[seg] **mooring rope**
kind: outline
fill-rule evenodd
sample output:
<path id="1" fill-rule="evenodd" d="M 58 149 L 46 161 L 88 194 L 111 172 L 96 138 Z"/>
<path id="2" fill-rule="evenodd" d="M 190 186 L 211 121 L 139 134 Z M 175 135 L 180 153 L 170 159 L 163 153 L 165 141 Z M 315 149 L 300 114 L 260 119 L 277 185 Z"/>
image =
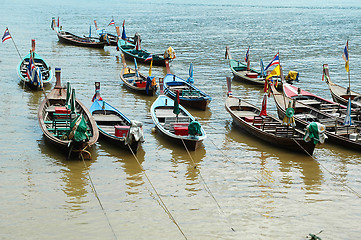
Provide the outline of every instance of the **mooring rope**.
<path id="1" fill-rule="evenodd" d="M 302 149 L 314 160 L 318 162 L 322 168 L 323 168 L 332 176 L 336 179 L 337 179 L 337 178 L 336 174 L 333 173 L 329 170 L 321 163 L 306 151 L 295 139 L 293 139 L 299 146 Z M 351 187 L 344 183 L 341 184 L 342 187 L 356 195 L 359 198 L 361 198 L 361 195 Z"/>
<path id="2" fill-rule="evenodd" d="M 199 175 L 203 183 L 205 189 L 213 199 L 218 207 L 219 211 L 223 214 L 223 217 L 227 220 L 226 216 L 225 218 L 225 213 L 221 207 L 217 200 L 211 191 L 203 177 L 200 171 L 199 170 Z M 196 168 L 196 165 L 185 143 L 183 139 L 181 138 L 183 144 L 191 160 L 194 167 Z M 235 232 L 234 228 L 232 226 L 228 226 L 232 229 L 231 230 Z"/>
<path id="3" fill-rule="evenodd" d="M 136 160 L 140 168 L 144 174 L 147 180 L 153 189 L 157 196 L 160 202 L 159 202 L 161 207 L 163 208 L 169 217 L 177 227 L 184 237 L 186 239 L 188 239 L 185 234 L 182 230 L 178 223 L 177 223 L 175 219 L 168 208 L 167 207 L 162 199 L 160 195 L 150 180 L 147 174 L 146 173 L 145 169 L 143 168 L 135 154 L 129 144 L 128 145 L 128 146 L 132 154 Z"/>
<path id="4" fill-rule="evenodd" d="M 87 172 L 89 179 L 91 187 L 95 195 L 102 210 L 107 220 L 109 226 L 113 234 L 115 240 L 117 237 L 113 228 L 108 217 L 104 208 L 98 195 L 94 185 L 91 177 L 89 171 L 87 171 Z M 80 154 L 80 155 L 84 164 L 85 168 L 87 168 L 87 166 L 83 157 L 81 153 Z"/>

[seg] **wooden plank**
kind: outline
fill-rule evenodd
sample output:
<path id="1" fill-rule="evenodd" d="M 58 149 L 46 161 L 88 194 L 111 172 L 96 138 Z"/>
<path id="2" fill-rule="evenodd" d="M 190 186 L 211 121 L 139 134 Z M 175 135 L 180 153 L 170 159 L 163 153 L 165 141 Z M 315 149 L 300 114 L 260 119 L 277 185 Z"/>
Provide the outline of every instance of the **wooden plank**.
<path id="1" fill-rule="evenodd" d="M 122 118 L 119 116 L 111 114 L 111 115 L 94 114 L 93 117 L 95 120 L 96 121 L 117 121 L 115 122 L 119 121 L 122 122 Z"/>

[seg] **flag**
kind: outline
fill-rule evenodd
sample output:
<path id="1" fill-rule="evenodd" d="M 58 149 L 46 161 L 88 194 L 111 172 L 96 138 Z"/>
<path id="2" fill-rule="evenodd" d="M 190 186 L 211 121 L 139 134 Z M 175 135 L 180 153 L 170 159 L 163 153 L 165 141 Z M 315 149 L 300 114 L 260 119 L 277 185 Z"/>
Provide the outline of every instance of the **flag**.
<path id="1" fill-rule="evenodd" d="M 278 66 L 274 68 L 271 72 L 266 78 L 267 81 L 270 77 L 275 76 L 279 76 L 281 73 L 280 69 L 280 65 L 278 65 Z"/>
<path id="2" fill-rule="evenodd" d="M 344 123 L 342 123 L 346 126 L 350 126 L 352 125 L 351 114 L 351 97 L 349 97 L 347 106 L 346 117 L 345 116 Z"/>
<path id="3" fill-rule="evenodd" d="M 113 25 L 115 25 L 115 22 L 113 18 L 108 25 L 108 26 Z"/>
<path id="4" fill-rule="evenodd" d="M 185 81 L 192 84 L 194 83 L 193 74 L 193 65 L 194 64 L 190 63 L 189 74 L 189 78 Z"/>
<path id="5" fill-rule="evenodd" d="M 260 62 L 261 74 L 260 73 L 261 77 L 265 77 L 265 73 L 264 66 L 262 59 L 260 59 Z"/>
<path id="6" fill-rule="evenodd" d="M 35 67 L 32 56 L 32 53 L 30 53 L 29 62 L 26 73 L 27 77 L 29 81 L 32 81 L 33 73 L 33 69 L 34 71 Z"/>
<path id="7" fill-rule="evenodd" d="M 265 92 L 264 95 L 262 103 L 262 108 L 260 114 L 260 116 L 267 116 L 267 95 Z"/>
<path id="8" fill-rule="evenodd" d="M 2 42 L 3 42 L 11 38 L 11 36 L 8 29 L 7 27 L 2 38 Z"/>
<path id="9" fill-rule="evenodd" d="M 151 60 L 153 58 L 152 55 L 153 54 L 149 54 L 147 58 L 146 57 L 145 61 Z"/>
<path id="10" fill-rule="evenodd" d="M 59 22 L 59 18 L 58 16 L 57 27 L 59 28 L 60 23 Z"/>
<path id="11" fill-rule="evenodd" d="M 249 45 L 247 52 L 246 51 L 245 62 L 247 63 L 249 59 L 249 51 L 250 47 Z"/>
<path id="12" fill-rule="evenodd" d="M 264 71 L 268 71 L 266 70 L 273 65 L 280 64 L 279 57 L 279 53 L 277 53 L 268 65 L 264 70 Z"/>
<path id="13" fill-rule="evenodd" d="M 125 26 L 125 20 L 123 21 L 122 32 L 122 37 L 120 37 L 124 40 L 126 40 L 127 36 L 126 37 Z"/>
<path id="14" fill-rule="evenodd" d="M 177 115 L 177 117 L 180 112 L 179 103 L 179 90 L 176 90 L 176 98 L 174 100 L 174 104 L 173 113 Z"/>
<path id="15" fill-rule="evenodd" d="M 153 59 L 151 59 L 151 61 L 149 71 L 149 76 L 151 76 L 152 72 Z"/>
<path id="16" fill-rule="evenodd" d="M 344 51 L 342 57 L 344 59 L 345 63 L 345 68 L 348 73 L 349 71 L 349 61 L 348 46 L 348 41 L 347 39 L 346 45 L 344 49 Z"/>
<path id="17" fill-rule="evenodd" d="M 136 58 L 134 58 L 134 62 L 136 74 L 136 77 L 139 77 L 138 70 L 138 68 Z"/>

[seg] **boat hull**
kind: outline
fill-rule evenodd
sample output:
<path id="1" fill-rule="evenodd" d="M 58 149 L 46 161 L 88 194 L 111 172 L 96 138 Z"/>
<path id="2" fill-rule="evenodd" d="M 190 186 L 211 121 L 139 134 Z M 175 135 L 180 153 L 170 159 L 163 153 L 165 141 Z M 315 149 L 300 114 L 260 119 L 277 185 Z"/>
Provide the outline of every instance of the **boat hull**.
<path id="1" fill-rule="evenodd" d="M 273 128 L 272 126 L 274 125 L 270 125 L 275 131 L 271 133 L 266 131 L 262 129 L 266 125 L 262 126 L 260 122 L 259 126 L 252 124 L 248 123 L 240 117 L 242 113 L 237 114 L 234 108 L 238 108 L 236 101 L 239 100 L 231 97 L 226 100 L 225 107 L 227 111 L 231 116 L 234 124 L 244 131 L 272 145 L 283 149 L 305 154 L 312 155 L 314 151 L 315 145 L 312 141 L 310 142 L 305 142 L 302 137 L 303 133 L 297 133 L 297 137 L 284 137 L 281 135 L 276 135 L 277 131 L 276 126 L 283 127 L 280 121 L 274 117 L 268 115 L 267 118 L 273 122 L 271 123 L 276 124 Z M 242 107 L 252 109 L 255 113 L 255 115 L 259 115 L 260 110 L 248 103 L 242 100 Z M 286 130 L 293 134 L 298 130 L 290 128 Z"/>
<path id="2" fill-rule="evenodd" d="M 100 49 L 104 48 L 104 47 L 106 43 L 105 42 L 95 41 L 89 41 L 89 39 L 87 38 L 83 38 L 70 33 L 61 31 L 62 32 L 57 32 L 57 34 L 59 41 L 60 42 L 71 45 L 79 46 L 84 47 L 96 48 Z"/>

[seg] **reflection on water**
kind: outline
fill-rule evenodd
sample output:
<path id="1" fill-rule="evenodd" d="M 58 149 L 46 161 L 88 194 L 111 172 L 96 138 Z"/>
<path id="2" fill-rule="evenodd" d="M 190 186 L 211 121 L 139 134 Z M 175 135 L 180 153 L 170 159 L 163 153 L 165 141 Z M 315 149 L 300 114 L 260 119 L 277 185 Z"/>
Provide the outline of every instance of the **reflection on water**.
<path id="1" fill-rule="evenodd" d="M 277 169 L 282 172 L 287 176 L 287 173 L 295 171 L 303 173 L 301 177 L 308 193 L 315 193 L 321 188 L 319 188 L 322 182 L 322 172 L 319 163 L 311 157 L 304 155 L 284 150 L 262 142 L 263 141 L 254 138 L 246 132 L 242 131 L 239 127 L 232 123 L 229 123 L 226 127 L 226 136 L 229 140 L 224 142 L 225 146 L 234 145 L 241 145 L 244 149 L 244 151 L 251 151 L 250 155 L 256 157 L 255 161 L 260 160 L 260 168 L 262 183 L 272 183 L 275 181 L 272 177 L 273 170 L 267 169 L 267 161 L 269 160 L 278 165 Z M 280 182 L 286 188 L 293 184 L 294 179 L 285 176 Z"/>
<path id="2" fill-rule="evenodd" d="M 192 186 L 199 185 L 199 175 L 201 166 L 201 162 L 202 162 L 206 155 L 206 151 L 204 145 L 204 143 L 197 148 L 196 151 L 190 151 L 189 154 L 182 143 L 175 142 L 168 138 L 163 135 L 157 131 L 156 133 L 152 133 L 158 146 L 163 149 L 164 148 L 168 149 L 171 155 L 172 171 L 170 172 L 178 172 L 183 166 L 179 166 L 182 164 L 186 164 L 185 178 L 187 181 L 187 185 L 186 190 L 192 192 L 200 190 L 196 189 Z"/>
<path id="3" fill-rule="evenodd" d="M 67 160 L 66 155 L 62 152 L 56 147 L 49 143 L 43 137 L 38 141 L 38 145 L 42 154 L 47 156 L 50 159 L 47 161 L 51 161 L 57 165 L 62 167 L 59 169 L 63 176 L 61 178 L 64 184 L 62 184 L 62 191 L 67 195 L 68 199 L 64 205 L 64 208 L 73 211 L 77 211 L 84 210 L 84 206 L 83 204 L 88 202 L 87 198 L 88 194 L 89 184 L 89 180 L 87 175 L 89 171 L 90 167 L 96 160 L 97 154 L 93 146 L 90 150 L 91 155 L 92 153 L 92 160 L 85 161 L 85 166 L 83 161 L 79 160 Z"/>
<path id="4" fill-rule="evenodd" d="M 99 145 L 99 150 L 103 156 L 111 158 L 117 165 L 121 164 L 121 167 L 127 175 L 125 184 L 128 186 L 126 193 L 130 195 L 133 194 L 138 194 L 141 190 L 140 186 L 144 184 L 143 178 L 143 174 L 142 165 L 145 159 L 145 153 L 142 146 L 140 146 L 136 155 L 137 161 L 131 152 L 125 149 L 121 149 L 115 145 L 109 143 L 105 141 L 101 141 Z"/>

